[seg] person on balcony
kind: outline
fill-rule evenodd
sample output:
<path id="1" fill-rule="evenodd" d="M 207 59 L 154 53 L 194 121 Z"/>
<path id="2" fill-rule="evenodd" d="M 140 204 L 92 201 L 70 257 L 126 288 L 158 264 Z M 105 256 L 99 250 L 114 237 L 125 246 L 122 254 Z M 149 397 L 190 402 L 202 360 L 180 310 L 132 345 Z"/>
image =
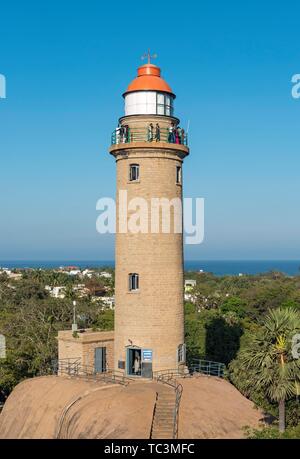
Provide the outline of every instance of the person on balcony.
<path id="1" fill-rule="evenodd" d="M 185 142 L 185 132 L 183 128 L 181 130 L 181 144 L 183 144 L 184 146 Z"/>
<path id="2" fill-rule="evenodd" d="M 129 127 L 128 125 L 124 125 L 123 139 L 123 143 L 125 143 L 129 142 Z"/>
<path id="3" fill-rule="evenodd" d="M 180 144 L 181 142 L 181 128 L 178 126 L 175 131 L 175 142 L 176 144 Z"/>
<path id="4" fill-rule="evenodd" d="M 124 139 L 124 128 L 121 124 L 120 129 L 120 142 L 123 143 Z"/>
<path id="5" fill-rule="evenodd" d="M 122 143 L 126 143 L 127 139 L 127 130 L 128 126 L 126 125 L 125 125 L 121 127 L 121 141 Z"/>
<path id="6" fill-rule="evenodd" d="M 155 134 L 155 138 L 156 142 L 159 141 L 160 141 L 160 127 L 158 123 L 156 123 Z"/>
<path id="7" fill-rule="evenodd" d="M 175 143 L 175 126 L 173 122 L 172 122 L 169 128 L 168 142 L 171 143 Z"/>
<path id="8" fill-rule="evenodd" d="M 153 141 L 153 125 L 151 122 L 148 127 L 148 141 L 151 142 Z"/>
<path id="9" fill-rule="evenodd" d="M 115 131 L 116 144 L 119 144 L 120 142 L 121 134 L 121 130 L 120 125 L 118 125 Z"/>

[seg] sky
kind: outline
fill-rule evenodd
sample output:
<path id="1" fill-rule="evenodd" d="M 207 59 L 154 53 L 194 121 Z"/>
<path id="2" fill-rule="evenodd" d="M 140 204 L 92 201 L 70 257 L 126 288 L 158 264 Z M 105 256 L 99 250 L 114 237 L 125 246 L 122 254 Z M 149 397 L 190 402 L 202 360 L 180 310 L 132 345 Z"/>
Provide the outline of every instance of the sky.
<path id="1" fill-rule="evenodd" d="M 111 134 L 124 110 L 122 94 L 142 63 L 141 56 L 149 48 L 158 55 L 155 63 L 161 67 L 163 76 L 176 94 L 175 113 L 185 128 L 190 123 L 189 134 L 190 154 L 184 165 L 184 197 L 205 198 L 205 236 L 202 244 L 185 246 L 185 259 L 300 259 L 300 215 L 299 208 L 300 144 L 300 100 L 291 97 L 292 75 L 300 73 L 300 43 L 299 38 L 300 4 L 296 1 L 206 1 L 166 2 L 122 1 L 104 2 L 91 0 L 11 1 L 0 5 L 0 73 L 6 77 L 7 91 L 6 98 L 0 100 L 0 260 L 51 260 L 55 259 L 110 260 L 114 258 L 114 236 L 97 234 L 96 221 L 99 214 L 95 204 L 100 197 L 115 197 L 115 162 L 108 152 Z"/>

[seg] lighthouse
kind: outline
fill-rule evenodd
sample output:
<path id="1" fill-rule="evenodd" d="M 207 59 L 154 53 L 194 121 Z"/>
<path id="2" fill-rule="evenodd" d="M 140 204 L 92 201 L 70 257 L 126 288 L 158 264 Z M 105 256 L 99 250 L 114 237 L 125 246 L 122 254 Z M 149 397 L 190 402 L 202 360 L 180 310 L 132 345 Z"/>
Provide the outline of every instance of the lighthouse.
<path id="1" fill-rule="evenodd" d="M 125 104 L 125 112 L 112 134 L 110 152 L 116 160 L 116 230 L 115 253 L 115 320 L 114 343 L 114 369 L 132 377 L 152 377 L 153 373 L 185 366 L 183 290 L 183 235 L 176 222 L 176 217 L 181 219 L 183 176 L 182 172 L 183 160 L 189 153 L 186 134 L 180 126 L 180 121 L 175 115 L 174 105 L 175 95 L 168 83 L 162 78 L 160 68 L 150 62 L 150 53 L 147 63 L 138 67 L 137 76 L 129 85 L 123 95 Z M 133 232 L 127 226 L 133 207 L 141 201 L 146 204 L 140 211 L 146 213 L 143 227 Z M 169 212 L 170 222 L 168 229 L 163 221 L 163 212 Z M 160 221 L 153 224 L 153 210 L 155 206 Z"/>

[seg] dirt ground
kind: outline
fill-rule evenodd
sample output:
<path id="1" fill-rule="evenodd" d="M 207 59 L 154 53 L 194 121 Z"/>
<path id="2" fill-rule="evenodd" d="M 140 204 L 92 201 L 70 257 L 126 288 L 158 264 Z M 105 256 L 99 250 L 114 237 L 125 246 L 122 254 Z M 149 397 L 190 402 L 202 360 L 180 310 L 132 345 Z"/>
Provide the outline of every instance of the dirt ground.
<path id="1" fill-rule="evenodd" d="M 236 439 L 243 438 L 245 433 L 243 428 L 246 426 L 258 427 L 263 417 L 263 413 L 255 408 L 252 402 L 247 399 L 232 385 L 228 382 L 218 378 L 204 376 L 200 376 L 196 378 L 182 379 L 180 381 L 183 386 L 183 391 L 180 409 L 179 426 L 179 438 L 186 439 Z"/>
<path id="2" fill-rule="evenodd" d="M 29 379 L 19 384 L 8 398 L 0 415 L 0 438 L 20 438 L 24 439 L 41 438 L 148 438 L 150 433 L 156 393 L 149 384 L 133 384 L 127 387 L 115 384 L 108 384 L 67 377 L 47 376 L 38 378 Z"/>
<path id="3" fill-rule="evenodd" d="M 8 399 L 0 416 L 0 438 L 93 438 L 128 439 L 149 438 L 156 395 L 157 383 L 145 381 L 131 384 L 126 387 L 63 377 L 48 376 L 38 378 L 28 379 L 17 386 Z M 243 438 L 244 434 L 243 427 L 248 426 L 257 427 L 264 414 L 254 408 L 252 403 L 244 397 L 228 382 L 217 378 L 201 376 L 179 380 L 184 388 L 180 407 L 179 426 L 179 439 L 212 438 Z"/>

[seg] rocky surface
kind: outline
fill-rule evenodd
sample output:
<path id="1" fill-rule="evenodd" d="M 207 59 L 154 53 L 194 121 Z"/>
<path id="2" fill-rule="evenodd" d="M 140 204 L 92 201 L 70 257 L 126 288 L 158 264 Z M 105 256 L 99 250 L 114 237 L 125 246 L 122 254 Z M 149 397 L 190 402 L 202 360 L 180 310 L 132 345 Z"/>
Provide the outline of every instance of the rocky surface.
<path id="1" fill-rule="evenodd" d="M 87 438 L 130 439 L 149 438 L 158 383 L 143 381 L 130 384 L 126 387 L 119 385 L 108 384 L 67 377 L 46 376 L 26 380 L 16 387 L 6 402 L 0 417 L 0 438 Z M 254 408 L 252 403 L 244 397 L 227 381 L 211 377 L 200 376 L 180 380 L 184 388 L 180 407 L 179 428 L 179 438 L 185 439 L 202 438 L 243 438 L 245 426 L 257 427 L 264 414 Z"/>

